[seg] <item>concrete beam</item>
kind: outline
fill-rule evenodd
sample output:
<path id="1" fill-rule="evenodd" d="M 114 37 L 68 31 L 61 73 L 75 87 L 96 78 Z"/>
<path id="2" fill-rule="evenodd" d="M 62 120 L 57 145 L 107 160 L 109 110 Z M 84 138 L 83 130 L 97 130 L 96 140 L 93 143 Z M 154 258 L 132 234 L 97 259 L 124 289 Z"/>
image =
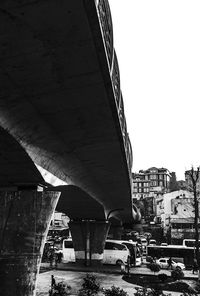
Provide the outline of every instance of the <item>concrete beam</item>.
<path id="1" fill-rule="evenodd" d="M 65 213 L 70 219 L 75 220 L 93 220 L 102 221 L 106 219 L 103 205 L 101 204 L 91 196 L 76 186 L 70 185 L 67 185 L 63 186 L 58 186 L 54 188 L 53 189 L 53 190 L 61 192 L 61 193 L 56 209 L 58 211 Z"/>

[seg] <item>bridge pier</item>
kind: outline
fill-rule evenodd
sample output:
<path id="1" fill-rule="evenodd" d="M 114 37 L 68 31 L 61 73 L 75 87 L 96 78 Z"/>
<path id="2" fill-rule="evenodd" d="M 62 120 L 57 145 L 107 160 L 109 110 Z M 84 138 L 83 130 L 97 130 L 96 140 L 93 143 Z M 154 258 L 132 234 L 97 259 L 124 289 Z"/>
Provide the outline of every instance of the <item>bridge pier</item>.
<path id="1" fill-rule="evenodd" d="M 92 266 L 97 266 L 102 264 L 105 242 L 109 229 L 110 225 L 111 224 L 107 221 L 82 220 L 84 221 L 70 221 L 69 226 L 71 232 L 75 251 L 76 263 L 81 265 Z"/>
<path id="2" fill-rule="evenodd" d="M 110 228 L 109 235 L 109 236 L 113 238 L 111 239 L 121 240 L 123 232 L 123 226 L 119 225 L 112 225 L 112 223 Z"/>
<path id="3" fill-rule="evenodd" d="M 35 291 L 37 275 L 38 274 L 45 241 L 52 214 L 56 206 L 60 193 L 41 189 L 41 192 L 36 188 L 18 190 L 16 189 L 0 189 L 0 294 L 6 296 L 30 296 L 35 295 Z"/>

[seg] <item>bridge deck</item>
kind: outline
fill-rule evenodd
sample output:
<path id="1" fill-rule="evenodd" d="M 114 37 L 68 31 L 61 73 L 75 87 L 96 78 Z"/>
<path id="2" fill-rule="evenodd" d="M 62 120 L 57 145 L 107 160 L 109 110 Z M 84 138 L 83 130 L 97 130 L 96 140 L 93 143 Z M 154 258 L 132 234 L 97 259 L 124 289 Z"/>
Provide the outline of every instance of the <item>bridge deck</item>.
<path id="1" fill-rule="evenodd" d="M 0 90 L 1 99 L 0 104 L 0 125 L 8 130 L 26 150 L 34 162 L 38 164 L 68 183 L 78 186 L 100 202 L 107 211 L 119 208 L 125 209 L 117 214 L 125 221 L 132 219 L 132 209 L 130 181 L 123 140 L 114 93 L 101 30 L 96 10 L 86 6 L 88 1 L 73 0 L 63 1 L 44 1 L 6 1 L 1 4 L 0 32 L 1 54 L 0 80 L 4 82 Z"/>

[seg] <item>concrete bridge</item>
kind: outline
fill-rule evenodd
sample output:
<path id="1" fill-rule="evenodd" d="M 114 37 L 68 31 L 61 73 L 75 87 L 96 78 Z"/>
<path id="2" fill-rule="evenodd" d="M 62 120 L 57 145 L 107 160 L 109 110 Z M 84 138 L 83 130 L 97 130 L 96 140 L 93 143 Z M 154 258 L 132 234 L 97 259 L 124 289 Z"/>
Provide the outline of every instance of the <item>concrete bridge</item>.
<path id="1" fill-rule="evenodd" d="M 56 207 L 67 214 L 71 219 L 70 226 L 74 242 L 77 262 L 97 264 L 102 260 L 104 244 L 111 222 L 114 234 L 118 235 L 123 224 L 137 222 L 140 216 L 131 199 L 131 175 L 132 157 L 131 146 L 127 131 L 120 85 L 119 69 L 113 43 L 112 20 L 107 0 L 76 0 L 60 1 L 5 0 L 0 5 L 0 60 L 0 80 L 2 84 L 0 90 L 0 162 L 1 166 L 0 181 L 0 270 L 1 292 L 5 295 L 34 295 L 36 279 L 46 235 L 52 214 Z M 67 183 L 67 186 L 53 187 L 47 184 L 34 164 L 39 165 Z"/>

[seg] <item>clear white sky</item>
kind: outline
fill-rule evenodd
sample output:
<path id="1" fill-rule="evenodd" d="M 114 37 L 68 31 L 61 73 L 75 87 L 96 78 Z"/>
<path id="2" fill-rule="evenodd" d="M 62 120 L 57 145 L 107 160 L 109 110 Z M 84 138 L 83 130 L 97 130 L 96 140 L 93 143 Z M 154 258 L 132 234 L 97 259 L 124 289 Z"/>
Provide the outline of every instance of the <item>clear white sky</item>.
<path id="1" fill-rule="evenodd" d="M 178 179 L 183 179 L 185 169 L 190 169 L 191 165 L 200 165 L 200 56 L 200 0 L 109 0 L 113 22 L 114 42 L 119 64 L 121 81 L 121 87 L 123 95 L 128 130 L 133 150 L 133 172 L 153 166 L 165 167 L 172 171 L 176 171 Z"/>

